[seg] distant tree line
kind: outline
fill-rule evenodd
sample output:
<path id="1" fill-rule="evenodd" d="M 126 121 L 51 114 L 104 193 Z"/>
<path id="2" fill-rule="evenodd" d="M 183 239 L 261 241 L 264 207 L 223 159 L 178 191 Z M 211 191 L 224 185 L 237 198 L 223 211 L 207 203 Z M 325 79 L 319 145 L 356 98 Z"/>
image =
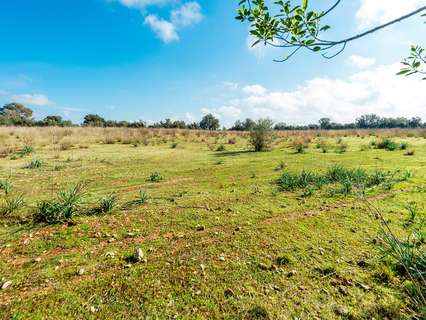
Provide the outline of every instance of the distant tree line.
<path id="1" fill-rule="evenodd" d="M 274 130 L 316 130 L 320 129 L 327 130 L 356 129 L 400 128 L 426 128 L 426 123 L 423 123 L 421 118 L 415 117 L 408 119 L 404 117 L 391 118 L 381 117 L 375 114 L 367 114 L 360 117 L 353 123 L 342 124 L 333 122 L 328 118 L 323 118 L 319 120 L 318 124 L 300 125 L 290 125 L 281 122 L 274 125 Z M 85 116 L 81 126 L 92 127 L 117 127 L 140 128 L 192 129 L 211 130 L 219 130 L 220 126 L 220 122 L 218 118 L 211 114 L 205 115 L 200 122 L 195 122 L 187 123 L 181 120 L 174 120 L 168 119 L 148 125 L 145 121 L 138 121 L 132 122 L 124 121 L 106 120 L 102 117 L 96 114 L 89 114 Z M 51 126 L 68 127 L 77 125 L 68 120 L 64 120 L 60 115 L 50 115 L 41 120 L 34 120 L 32 110 L 20 103 L 9 103 L 0 108 L 0 125 L 31 126 Z M 248 118 L 243 121 L 239 120 L 228 130 L 237 131 L 252 131 L 256 125 L 256 121 Z"/>
<path id="2" fill-rule="evenodd" d="M 291 125 L 281 122 L 275 124 L 273 129 L 282 131 L 287 130 L 320 130 L 318 129 L 327 130 L 359 129 L 374 129 L 397 128 L 426 128 L 426 123 L 422 123 L 422 119 L 419 117 L 414 117 L 410 119 L 403 117 L 392 118 L 390 117 L 381 117 L 375 114 L 367 114 L 357 118 L 355 122 L 342 124 L 340 123 L 333 122 L 328 118 L 321 118 L 317 124 L 301 125 Z M 237 131 L 251 131 L 255 125 L 255 121 L 249 118 L 243 121 L 238 120 L 230 130 Z"/>

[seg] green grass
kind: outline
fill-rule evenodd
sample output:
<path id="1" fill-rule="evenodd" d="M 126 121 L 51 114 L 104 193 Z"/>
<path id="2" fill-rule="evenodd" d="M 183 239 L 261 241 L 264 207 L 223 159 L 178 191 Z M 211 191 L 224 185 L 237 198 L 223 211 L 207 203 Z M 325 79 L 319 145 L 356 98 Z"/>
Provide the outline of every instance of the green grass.
<path id="1" fill-rule="evenodd" d="M 247 140 L 239 137 L 236 144 L 227 144 L 227 137 L 217 138 L 215 149 L 204 143 L 187 142 L 181 137 L 173 137 L 179 148 L 170 148 L 170 141 L 153 146 L 118 144 L 91 144 L 89 148 L 61 150 L 59 157 L 53 147 L 34 144 L 33 155 L 44 164 L 36 170 L 25 169 L 29 159 L 0 159 L 0 180 L 13 183 L 13 193 L 22 194 L 26 206 L 3 217 L 0 226 L 0 278 L 13 284 L 0 292 L 0 318 L 9 319 L 146 319 L 291 319 L 386 318 L 392 319 L 413 315 L 403 284 L 404 279 L 380 260 L 380 247 L 375 244 L 380 226 L 352 192 L 330 192 L 337 187 L 328 183 L 307 196 L 307 188 L 280 188 L 276 181 L 285 173 L 310 172 L 316 176 L 331 175 L 329 168 L 349 168 L 350 172 L 332 172 L 355 180 L 358 168 L 368 173 L 408 170 L 414 174 L 393 182 L 388 188 L 376 183 L 366 190 L 367 197 L 380 208 L 397 234 L 404 235 L 408 203 L 416 203 L 418 208 L 426 207 L 426 140 L 419 138 L 403 138 L 417 153 L 407 158 L 402 150 L 391 152 L 381 149 L 361 149 L 368 139 L 345 137 L 346 151 L 325 153 L 312 142 L 302 153 L 296 154 L 287 141 L 277 140 L 271 152 L 250 153 Z M 66 218 L 53 226 L 34 222 L 37 205 L 44 202 L 65 203 L 67 193 L 58 198 L 58 193 L 78 183 L 86 185 L 71 224 Z M 142 263 L 128 261 L 137 248 L 141 248 L 148 262 Z M 84 208 L 101 208 L 102 215 L 84 214 Z M 320 143 L 332 145 L 336 140 L 322 138 Z M 226 150 L 215 151 L 226 143 Z"/>

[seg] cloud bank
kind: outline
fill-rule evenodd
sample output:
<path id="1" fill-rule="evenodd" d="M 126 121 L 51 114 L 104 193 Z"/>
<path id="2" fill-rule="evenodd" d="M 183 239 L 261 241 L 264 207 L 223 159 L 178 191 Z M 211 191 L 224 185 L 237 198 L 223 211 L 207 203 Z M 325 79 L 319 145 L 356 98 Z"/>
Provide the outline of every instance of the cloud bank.
<path id="1" fill-rule="evenodd" d="M 369 113 L 376 113 L 382 116 L 404 116 L 408 117 L 419 116 L 426 120 L 426 110 L 425 106 L 426 94 L 423 81 L 415 77 L 401 77 L 395 75 L 400 67 L 399 63 L 380 66 L 355 73 L 348 77 L 343 79 L 323 77 L 314 78 L 305 82 L 294 90 L 270 91 L 258 84 L 243 86 L 238 96 L 219 107 L 203 109 L 203 113 L 212 112 L 221 118 L 222 123 L 228 126 L 232 125 L 236 120 L 248 117 L 256 119 L 268 117 L 277 122 L 285 122 L 289 124 L 303 124 L 316 123 L 321 117 L 329 117 L 338 122 L 350 122 L 361 115 Z"/>

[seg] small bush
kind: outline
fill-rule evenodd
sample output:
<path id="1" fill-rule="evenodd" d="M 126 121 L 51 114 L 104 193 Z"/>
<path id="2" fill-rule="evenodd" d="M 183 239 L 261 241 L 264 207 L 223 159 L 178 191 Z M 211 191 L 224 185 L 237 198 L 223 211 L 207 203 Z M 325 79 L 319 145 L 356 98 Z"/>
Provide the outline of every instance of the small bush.
<path id="1" fill-rule="evenodd" d="M 11 191 L 12 187 L 12 183 L 8 180 L 0 180 L 0 190 L 5 191 L 3 192 L 7 195 Z"/>
<path id="2" fill-rule="evenodd" d="M 176 149 L 178 145 L 178 142 L 173 142 L 171 146 L 172 149 Z"/>
<path id="3" fill-rule="evenodd" d="M 34 151 L 33 147 L 29 145 L 25 145 L 19 152 L 18 150 L 18 155 L 21 157 L 23 157 L 30 154 L 34 152 Z"/>
<path id="4" fill-rule="evenodd" d="M 155 182 L 157 183 L 164 179 L 163 178 L 160 173 L 156 172 L 152 172 L 154 173 L 151 173 L 148 179 L 151 182 Z"/>
<path id="5" fill-rule="evenodd" d="M 138 197 L 134 200 L 132 200 L 127 203 L 126 203 L 124 207 L 130 207 L 134 206 L 143 205 L 147 202 L 148 198 L 149 198 L 147 193 L 146 192 L 141 190 L 142 191 L 139 191 Z"/>
<path id="6" fill-rule="evenodd" d="M 38 223 L 42 223 L 53 224 L 66 222 L 72 220 L 74 216 L 78 213 L 81 202 L 84 196 L 82 184 L 76 184 L 68 189 L 59 193 L 55 199 L 42 201 L 43 202 L 38 203 L 36 212 L 34 213 L 33 218 L 34 222 Z"/>
<path id="7" fill-rule="evenodd" d="M 349 169 L 339 165 L 331 166 L 324 174 L 319 174 L 302 170 L 302 173 L 296 173 L 284 172 L 277 182 L 281 189 L 285 191 L 292 191 L 298 189 L 305 189 L 306 195 L 311 195 L 314 189 L 319 189 L 328 184 L 335 184 L 337 183 L 341 185 L 341 189 L 338 190 L 339 193 L 348 194 L 352 193 L 355 187 L 361 190 L 375 186 L 385 184 L 386 182 L 391 183 L 391 177 L 390 173 L 380 171 L 376 171 L 372 173 L 368 173 L 363 169 L 359 168 L 355 169 Z"/>
<path id="8" fill-rule="evenodd" d="M 307 187 L 310 185 L 314 185 L 318 187 L 322 186 L 325 182 L 325 179 L 321 176 L 311 172 L 303 171 L 299 174 L 295 174 L 288 172 L 284 172 L 283 175 L 279 178 L 278 183 L 281 189 L 285 191 L 292 191 L 298 189 L 302 189 Z"/>
<path id="9" fill-rule="evenodd" d="M 110 213 L 115 207 L 117 203 L 117 195 L 113 194 L 111 194 L 106 196 L 101 199 L 96 207 L 92 209 L 92 214 L 97 215 Z"/>
<path id="10" fill-rule="evenodd" d="M 380 141 L 377 143 L 375 145 L 377 149 L 384 149 L 388 151 L 394 151 L 398 149 L 398 144 L 394 141 L 390 139 L 385 139 L 381 141 Z"/>
<path id="11" fill-rule="evenodd" d="M 44 163 L 43 161 L 38 159 L 35 159 L 31 161 L 26 167 L 28 169 L 37 169 L 42 167 Z"/>
<path id="12" fill-rule="evenodd" d="M 274 138 L 273 125 L 273 121 L 269 119 L 259 119 L 255 124 L 250 134 L 250 139 L 249 141 L 253 148 L 255 152 L 260 152 L 269 150 L 271 145 Z"/>
<path id="13" fill-rule="evenodd" d="M 408 149 L 409 145 L 407 142 L 402 142 L 400 145 L 400 149 L 403 150 L 404 150 Z"/>
<path id="14" fill-rule="evenodd" d="M 5 202 L 5 206 L 6 207 L 2 208 L 1 213 L 4 215 L 8 215 L 23 207 L 26 204 L 22 195 L 18 195 L 14 197 L 6 197 Z"/>
<path id="15" fill-rule="evenodd" d="M 221 152 L 226 151 L 226 149 L 224 145 L 222 144 L 220 145 L 219 145 L 217 149 L 216 150 L 216 151 Z"/>
<path id="16" fill-rule="evenodd" d="M 293 147 L 295 151 L 295 153 L 301 154 L 305 152 L 305 145 L 302 143 L 296 143 Z"/>
<path id="17" fill-rule="evenodd" d="M 340 142 L 342 143 L 337 144 L 335 149 L 337 153 L 340 153 L 341 154 L 346 152 L 348 148 L 348 145 L 346 143 Z"/>

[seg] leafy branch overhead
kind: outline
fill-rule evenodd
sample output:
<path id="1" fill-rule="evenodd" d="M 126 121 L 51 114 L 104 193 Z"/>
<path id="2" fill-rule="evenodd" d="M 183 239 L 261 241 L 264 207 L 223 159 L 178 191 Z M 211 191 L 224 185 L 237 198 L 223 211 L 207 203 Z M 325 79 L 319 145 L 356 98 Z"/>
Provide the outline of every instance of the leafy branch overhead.
<path id="1" fill-rule="evenodd" d="M 343 52 L 348 43 L 361 38 L 416 15 L 426 10 L 426 6 L 421 7 L 405 15 L 356 35 L 337 40 L 330 40 L 326 39 L 325 34 L 332 27 L 322 22 L 324 18 L 336 9 L 342 0 L 337 0 L 331 7 L 324 11 L 320 11 L 310 10 L 308 0 L 302 0 L 296 4 L 292 1 L 274 1 L 270 8 L 266 5 L 265 0 L 240 0 L 236 19 L 250 24 L 250 34 L 257 38 L 252 46 L 262 43 L 268 46 L 286 49 L 286 53 L 284 57 L 275 61 L 281 62 L 286 61 L 302 49 L 308 50 L 308 51 L 321 53 L 324 58 L 332 58 Z M 418 64 L 424 63 L 425 57 L 421 48 L 417 47 L 416 51 L 417 55 L 413 58 L 408 58 L 407 65 L 410 69 L 406 74 L 418 73 L 423 72 Z"/>
<path id="2" fill-rule="evenodd" d="M 414 44 L 411 48 L 409 56 L 401 62 L 404 66 L 398 74 L 399 75 L 403 75 L 407 76 L 415 74 L 420 74 L 424 76 L 422 80 L 426 80 L 426 53 L 423 47 Z M 426 17 L 426 13 L 421 16 Z"/>

